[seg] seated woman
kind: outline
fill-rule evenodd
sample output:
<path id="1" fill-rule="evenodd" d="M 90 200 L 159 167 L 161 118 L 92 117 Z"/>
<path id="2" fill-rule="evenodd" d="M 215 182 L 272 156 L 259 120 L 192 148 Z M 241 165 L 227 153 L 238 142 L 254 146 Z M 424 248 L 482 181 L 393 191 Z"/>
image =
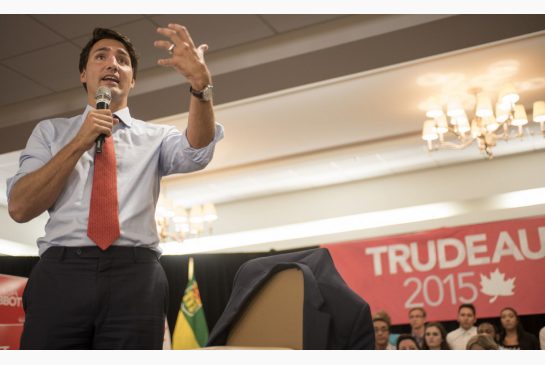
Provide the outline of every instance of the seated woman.
<path id="1" fill-rule="evenodd" d="M 447 333 L 443 325 L 439 322 L 428 322 L 425 327 L 424 339 L 423 350 L 451 350 L 446 340 Z"/>
<path id="2" fill-rule="evenodd" d="M 517 312 L 512 307 L 505 307 L 500 312 L 500 318 L 501 326 L 500 330 L 499 343 L 503 348 L 508 349 L 535 350 L 540 350 L 539 342 L 536 336 L 524 330 L 518 316 Z"/>
<path id="3" fill-rule="evenodd" d="M 466 350 L 498 350 L 499 347 L 490 335 L 479 334 L 470 338 L 466 346 Z"/>

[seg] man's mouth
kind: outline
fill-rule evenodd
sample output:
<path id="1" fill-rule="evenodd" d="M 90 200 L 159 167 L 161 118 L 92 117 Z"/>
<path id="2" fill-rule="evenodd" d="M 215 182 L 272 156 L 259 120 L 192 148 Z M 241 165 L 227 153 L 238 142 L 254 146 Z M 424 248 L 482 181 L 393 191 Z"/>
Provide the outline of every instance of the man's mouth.
<path id="1" fill-rule="evenodd" d="M 102 78 L 102 81 L 113 82 L 117 84 L 119 84 L 119 80 L 116 76 L 112 75 L 107 75 Z"/>

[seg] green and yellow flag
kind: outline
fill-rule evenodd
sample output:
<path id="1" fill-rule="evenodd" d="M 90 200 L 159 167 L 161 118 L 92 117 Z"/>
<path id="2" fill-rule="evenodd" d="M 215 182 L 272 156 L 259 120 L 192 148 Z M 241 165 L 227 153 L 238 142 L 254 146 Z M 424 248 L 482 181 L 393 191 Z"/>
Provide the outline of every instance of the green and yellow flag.
<path id="1" fill-rule="evenodd" d="M 197 283 L 194 276 L 193 269 L 193 258 L 190 258 L 188 272 L 188 282 L 186 287 L 173 333 L 172 349 L 190 349 L 199 348 L 205 346 L 208 340 L 208 329 Z"/>

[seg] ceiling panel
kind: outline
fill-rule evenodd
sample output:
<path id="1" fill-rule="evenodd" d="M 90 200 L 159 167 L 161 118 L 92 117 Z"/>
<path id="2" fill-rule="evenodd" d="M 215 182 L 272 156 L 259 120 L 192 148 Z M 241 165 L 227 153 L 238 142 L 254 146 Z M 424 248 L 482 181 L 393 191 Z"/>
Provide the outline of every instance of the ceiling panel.
<path id="1" fill-rule="evenodd" d="M 0 34 L 3 34 L 0 38 L 0 48 L 2 51 L 0 55 L 0 59 L 8 58 L 22 53 L 27 52 L 48 46 L 57 43 L 62 42 L 64 39 L 37 22 L 29 16 L 25 15 L 0 15 Z"/>
<path id="2" fill-rule="evenodd" d="M 60 91 L 80 86 L 78 66 L 80 49 L 72 44 L 65 41 L 64 43 L 32 52 L 3 61 L 8 66 L 26 75 L 37 82 L 50 88 L 56 91 Z"/>
<path id="3" fill-rule="evenodd" d="M 71 39 L 82 36 L 90 37 L 94 28 L 97 27 L 111 28 L 119 25 L 136 21 L 144 17 L 140 15 L 128 14 L 104 15 L 106 14 L 73 15 L 69 16 L 63 15 L 47 15 L 34 15 L 33 17 L 70 40 Z"/>
<path id="4" fill-rule="evenodd" d="M 152 17 L 153 21 L 162 26 L 166 26 L 170 23 L 178 23 L 184 25 L 188 28 L 193 40 L 197 44 L 208 43 L 210 52 L 274 35 L 274 33 L 258 16 L 252 15 L 215 15 L 161 15 Z"/>
<path id="5" fill-rule="evenodd" d="M 332 14 L 266 14 L 264 15 L 260 15 L 267 23 L 274 27 L 277 32 L 284 32 L 331 20 L 345 16 L 346 15 Z M 374 17 L 371 14 L 370 17 Z"/>
<path id="6" fill-rule="evenodd" d="M 8 92 L 6 93 L 2 93 L 0 100 L 0 106 L 1 106 L 25 100 L 29 98 L 45 95 L 52 92 L 50 90 L 26 78 L 18 73 L 11 70 L 0 65 L 0 79 L 3 85 L 9 85 Z"/>
<path id="7" fill-rule="evenodd" d="M 140 21 L 116 27 L 113 28 L 123 34 L 127 34 L 132 39 L 138 55 L 140 57 L 139 62 L 139 70 L 141 70 L 152 67 L 157 67 L 157 60 L 160 58 L 165 58 L 169 55 L 166 51 L 155 48 L 153 44 L 154 40 L 160 40 L 164 38 L 156 32 L 157 27 L 150 21 L 146 19 Z"/>

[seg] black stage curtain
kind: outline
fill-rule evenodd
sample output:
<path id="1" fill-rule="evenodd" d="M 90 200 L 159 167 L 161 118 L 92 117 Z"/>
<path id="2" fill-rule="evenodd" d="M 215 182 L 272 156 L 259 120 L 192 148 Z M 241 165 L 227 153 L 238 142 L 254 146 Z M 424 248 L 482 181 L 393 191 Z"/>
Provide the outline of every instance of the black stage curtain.
<path id="1" fill-rule="evenodd" d="M 218 320 L 228 302 L 232 287 L 234 277 L 239 267 L 245 262 L 251 259 L 283 253 L 296 251 L 275 251 L 254 253 L 208 254 L 191 255 L 194 259 L 194 271 L 198 284 L 208 326 L 210 331 Z M 160 261 L 166 273 L 169 283 L 169 308 L 167 316 L 170 332 L 173 331 L 183 295 L 187 282 L 189 255 L 181 256 L 162 256 Z M 0 256 L 0 274 L 28 277 L 34 265 L 38 261 L 38 257 L 22 257 Z M 540 329 L 545 326 L 545 312 L 544 314 L 528 315 L 519 317 L 526 331 L 538 335 Z M 391 328 L 391 333 L 409 333 L 411 328 L 407 325 L 396 325 Z M 456 321 L 442 321 L 448 332 L 458 327 Z M 488 321 L 494 323 L 499 327 L 499 321 L 498 317 L 484 319 L 478 317 L 477 323 Z M 371 308 L 374 313 L 380 309 Z M 479 314 L 479 308 L 477 308 L 477 317 Z M 304 249 L 310 249 L 316 247 L 308 247 Z"/>

